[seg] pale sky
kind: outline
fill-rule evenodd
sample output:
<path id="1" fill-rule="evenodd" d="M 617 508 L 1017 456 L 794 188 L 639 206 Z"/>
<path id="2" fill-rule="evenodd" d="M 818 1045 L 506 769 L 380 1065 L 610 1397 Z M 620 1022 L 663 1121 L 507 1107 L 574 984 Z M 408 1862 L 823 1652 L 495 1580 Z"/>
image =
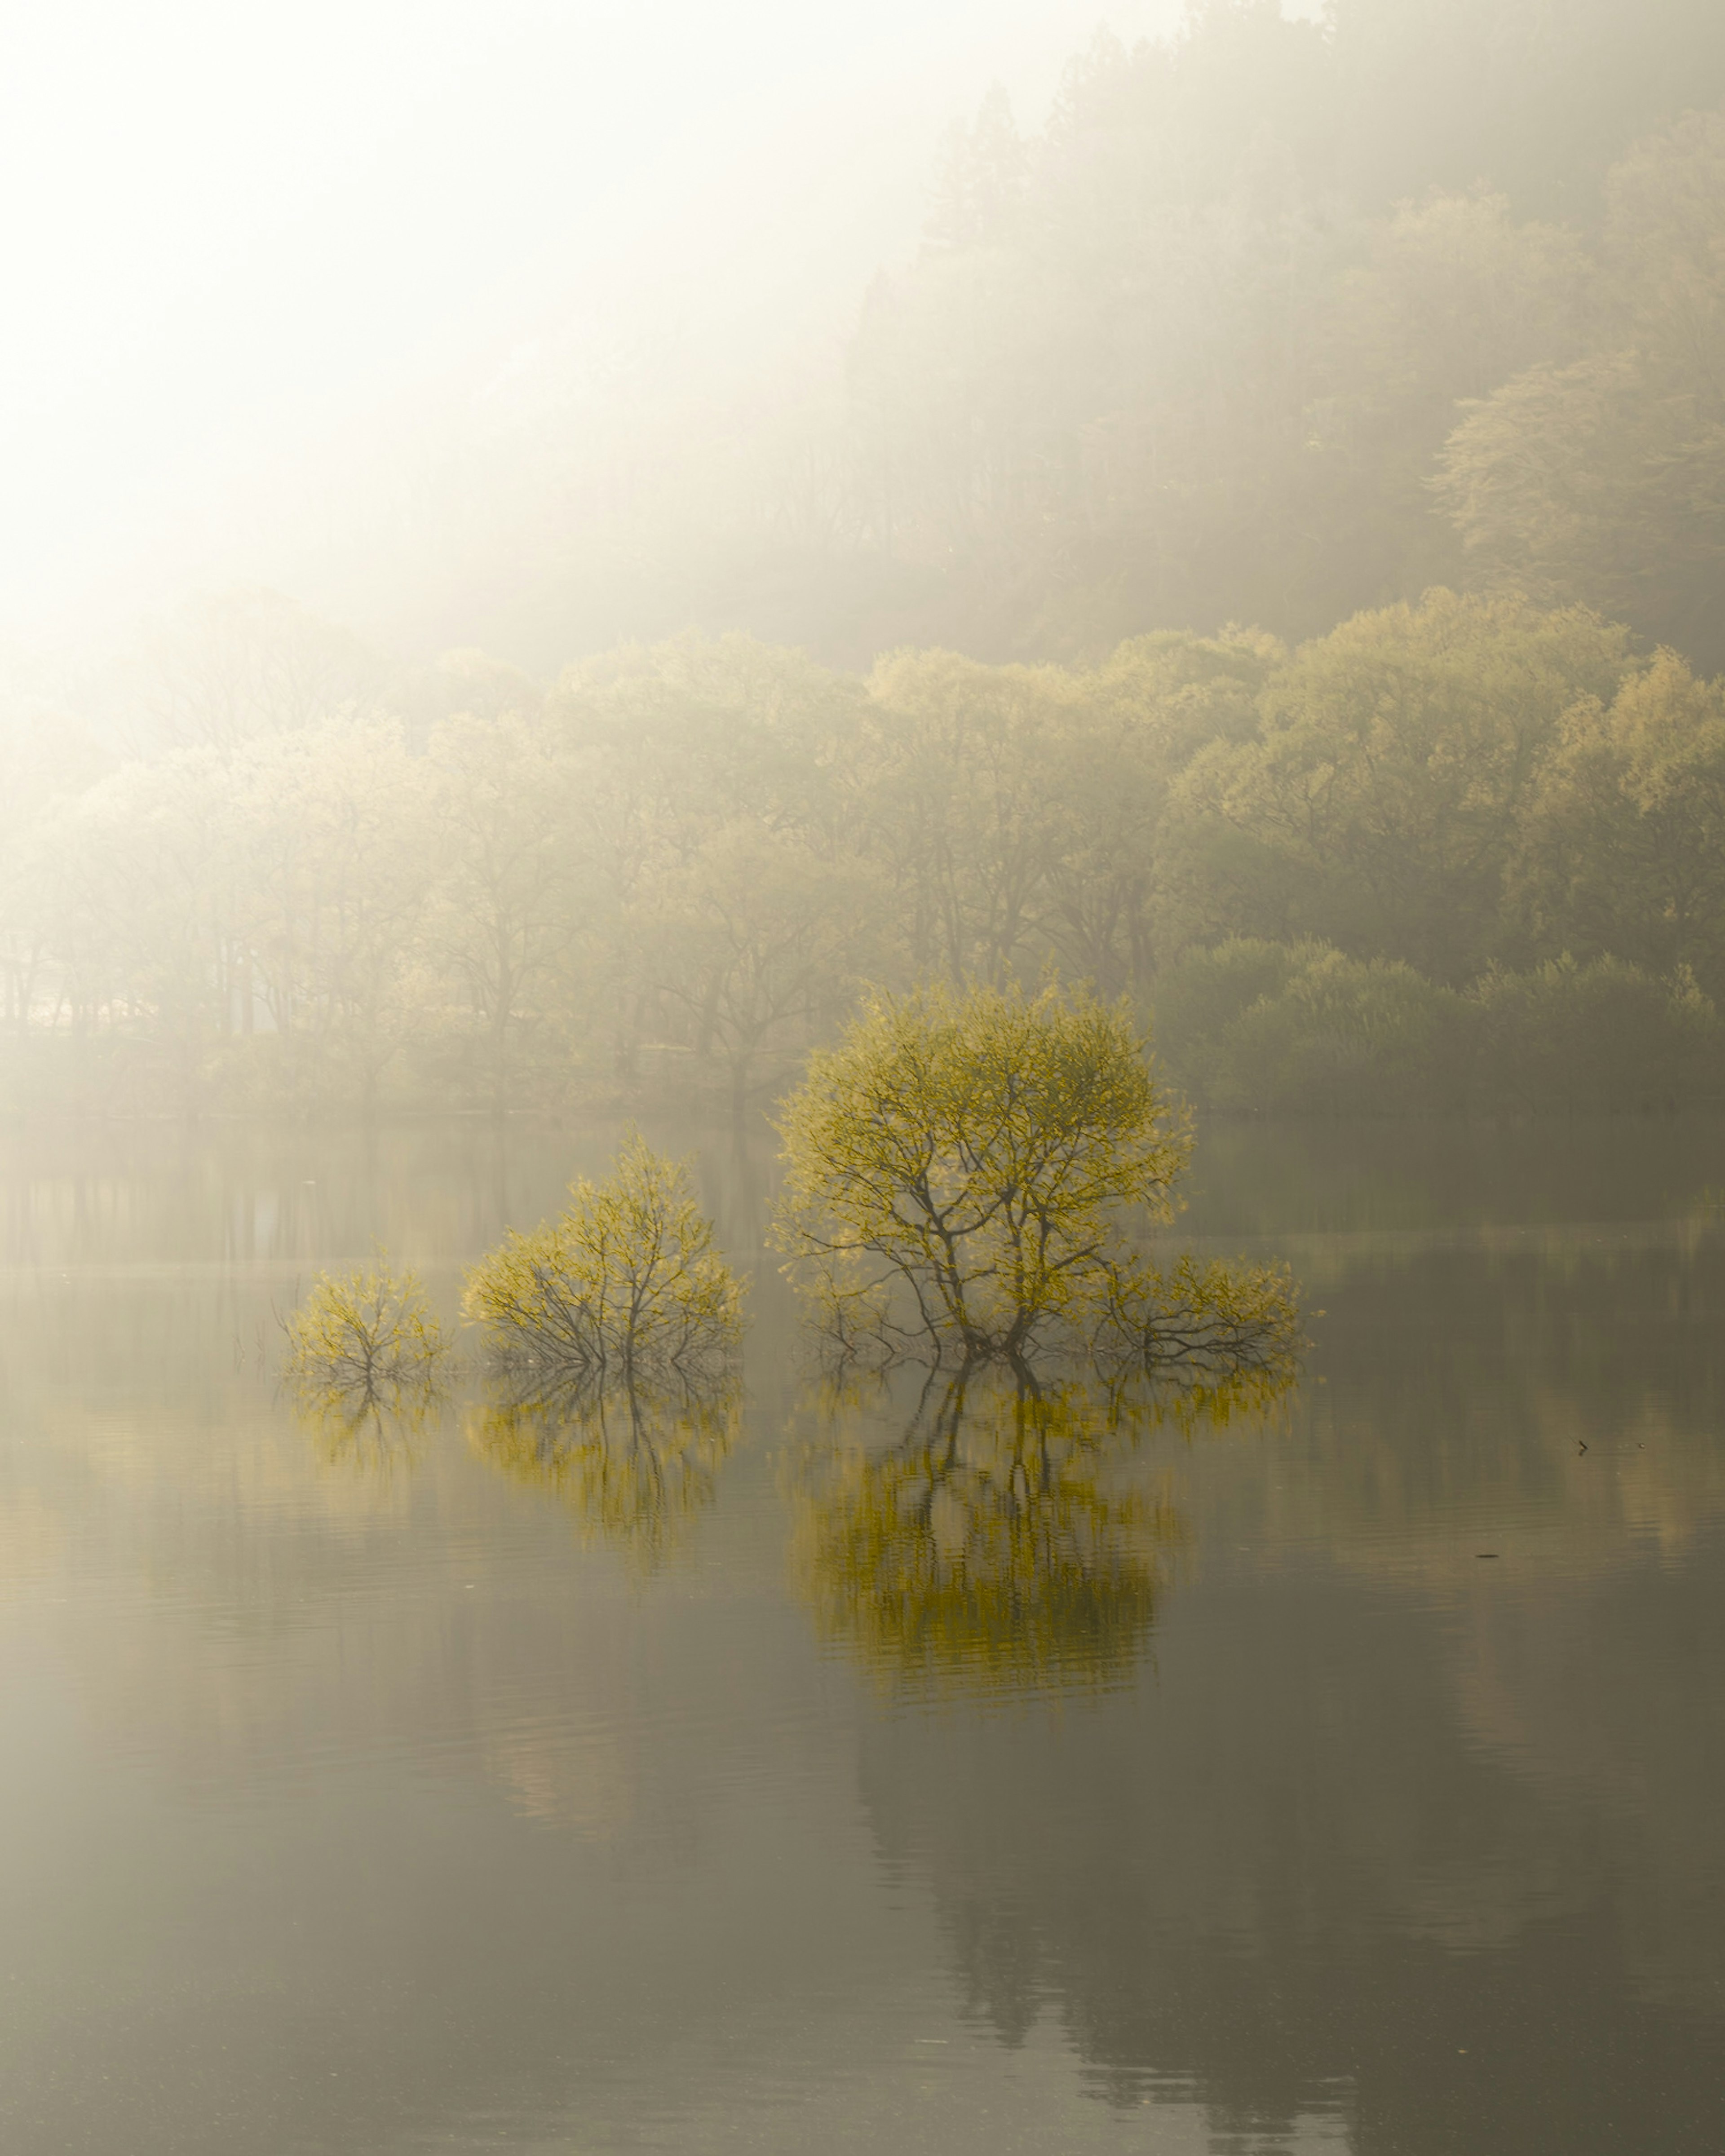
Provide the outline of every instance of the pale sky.
<path id="1" fill-rule="evenodd" d="M 1127 40 L 1171 27 L 1179 0 L 873 0 L 866 6 L 773 0 L 620 5 L 601 0 L 12 0 L 0 74 L 0 229 L 10 331 L 0 352 L 6 513 L 0 531 L 0 635 L 58 638 L 226 582 L 317 578 L 317 518 L 341 518 L 343 488 L 373 436 L 403 444 L 459 424 L 465 403 L 526 384 L 570 339 L 619 340 L 669 321 L 716 358 L 839 326 L 874 266 L 911 250 L 941 131 L 1002 80 L 1027 129 L 1040 124 L 1063 63 L 1105 22 Z"/>

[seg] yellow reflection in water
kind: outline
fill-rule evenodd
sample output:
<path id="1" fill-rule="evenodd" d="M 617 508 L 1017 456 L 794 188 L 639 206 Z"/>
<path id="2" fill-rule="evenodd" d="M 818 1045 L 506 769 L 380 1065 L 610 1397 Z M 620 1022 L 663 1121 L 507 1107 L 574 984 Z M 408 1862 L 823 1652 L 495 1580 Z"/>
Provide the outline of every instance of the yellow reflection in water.
<path id="1" fill-rule="evenodd" d="M 369 1476 L 386 1476 L 416 1463 L 429 1428 L 448 1404 L 447 1389 L 429 1376 L 408 1380 L 347 1383 L 308 1378 L 295 1382 L 291 1394 L 297 1418 L 328 1465 Z"/>
<path id="2" fill-rule="evenodd" d="M 855 1395 L 829 1402 L 835 1426 L 830 1445 L 809 1448 L 792 1468 L 793 1567 L 798 1587 L 824 1635 L 850 1644 L 884 1680 L 921 1690 L 990 1690 L 1046 1685 L 1101 1687 L 1131 1674 L 1186 1532 L 1163 1484 L 1147 1484 L 1133 1440 L 1148 1427 L 1172 1421 L 1184 1428 L 1267 1405 L 1293 1383 L 1292 1367 L 1240 1373 L 1237 1381 L 1126 1392 L 1090 1382 L 1044 1386 L 1002 1364 L 931 1378 L 902 1436 L 887 1445 L 869 1443 L 866 1405 Z"/>
<path id="3" fill-rule="evenodd" d="M 716 1471 L 740 1434 L 741 1392 L 734 1383 L 708 1392 L 672 1383 L 654 1385 L 572 1381 L 541 1389 L 507 1390 L 468 1409 L 469 1440 L 477 1455 L 514 1477 L 550 1491 L 572 1510 L 584 1533 L 623 1548 L 634 1561 L 650 1567 L 662 1562 L 714 1497 Z"/>

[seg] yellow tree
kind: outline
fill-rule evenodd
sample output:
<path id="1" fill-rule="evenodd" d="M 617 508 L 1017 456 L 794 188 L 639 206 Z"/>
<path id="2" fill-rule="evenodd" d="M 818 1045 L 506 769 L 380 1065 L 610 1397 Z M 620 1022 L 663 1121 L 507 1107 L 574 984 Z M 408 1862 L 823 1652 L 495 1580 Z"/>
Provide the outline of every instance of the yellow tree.
<path id="1" fill-rule="evenodd" d="M 610 1177 L 599 1184 L 582 1178 L 571 1187 L 571 1204 L 559 1219 L 525 1233 L 513 1231 L 470 1272 L 464 1301 L 465 1314 L 482 1327 L 492 1356 L 501 1364 L 635 1383 L 671 1371 L 690 1383 L 721 1377 L 729 1368 L 742 1332 L 743 1286 L 714 1246 L 712 1224 L 700 1212 L 683 1165 L 652 1152 L 637 1132 L 629 1134 Z"/>
<path id="2" fill-rule="evenodd" d="M 372 1264 L 319 1275 L 295 1310 L 282 1323 L 287 1347 L 285 1368 L 301 1419 L 311 1429 L 330 1460 L 388 1467 L 397 1455 L 408 1449 L 444 1401 L 439 1378 L 451 1348 L 413 1271 L 395 1272 L 380 1251 Z"/>
<path id="3" fill-rule="evenodd" d="M 1120 1251 L 1121 1214 L 1129 1207 L 1172 1218 L 1172 1187 L 1190 1151 L 1186 1119 L 1154 1086 L 1138 1039 L 1125 1014 L 1081 998 L 1068 1004 L 1052 988 L 1032 999 L 1014 990 L 933 988 L 870 1005 L 834 1050 L 814 1055 L 807 1080 L 783 1111 L 786 1183 L 778 1230 L 793 1276 L 815 1293 L 824 1321 L 842 1335 L 952 1346 L 965 1357 L 1024 1357 L 1041 1332 L 1090 1315 Z"/>

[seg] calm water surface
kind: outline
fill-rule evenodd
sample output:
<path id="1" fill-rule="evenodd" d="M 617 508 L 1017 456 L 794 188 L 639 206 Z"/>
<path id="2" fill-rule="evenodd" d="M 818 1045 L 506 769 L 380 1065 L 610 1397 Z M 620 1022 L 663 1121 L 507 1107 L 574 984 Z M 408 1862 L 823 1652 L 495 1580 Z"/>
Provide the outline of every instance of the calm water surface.
<path id="1" fill-rule="evenodd" d="M 1322 1312 L 1298 1394 L 1271 1415 L 1070 1442 L 1032 1532 L 1002 1522 L 999 1399 L 965 1403 L 959 1473 L 920 1512 L 900 1501 L 927 1462 L 909 1400 L 825 1405 L 812 1394 L 771 1266 L 757 1286 L 745 1405 L 633 1456 L 536 1442 L 465 1387 L 419 1430 L 305 1416 L 277 1388 L 274 1317 L 319 1264 L 388 1244 L 453 1312 L 461 1264 L 606 1158 L 615 1131 L 423 1128 L 355 1137 L 226 1132 L 7 1138 L 0 1162 L 0 2146 L 11 2156 L 249 2156 L 249 2151 L 1352 2151 L 1505 2156 L 1718 2151 L 1725 2127 L 1725 1127 L 1663 1123 L 1524 1129 L 1214 1127 L 1200 1147 L 1186 1231 L 1204 1247 L 1286 1254 Z M 649 1136 L 700 1153 L 703 1186 L 732 1250 L 754 1262 L 771 1194 L 768 1143 L 667 1127 Z"/>

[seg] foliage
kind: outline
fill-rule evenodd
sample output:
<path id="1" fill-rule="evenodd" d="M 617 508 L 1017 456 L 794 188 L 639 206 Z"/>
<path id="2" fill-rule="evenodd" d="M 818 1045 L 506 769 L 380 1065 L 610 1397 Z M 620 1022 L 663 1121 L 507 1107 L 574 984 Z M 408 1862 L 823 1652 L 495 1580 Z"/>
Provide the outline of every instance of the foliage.
<path id="1" fill-rule="evenodd" d="M 576 762 L 565 744 L 536 717 L 513 706 L 481 716 L 461 710 L 444 718 L 431 732 L 428 749 L 441 871 L 429 925 L 434 954 L 465 991 L 477 1058 L 494 1110 L 503 1111 L 517 1097 L 521 1080 L 538 1055 L 567 1056 L 565 1029 L 557 1019 L 567 998 L 566 974 L 578 945 L 578 921 L 593 887 L 591 872 L 567 842 L 575 813 Z"/>
<path id="2" fill-rule="evenodd" d="M 1120 1369 L 1180 1365 L 1193 1372 L 1279 1368 L 1298 1356 L 1297 1306 L 1290 1280 L 1280 1269 L 1153 1265 L 1131 1241 L 1133 1222 L 1170 1220 L 1191 1141 L 1189 1119 L 1157 1089 L 1130 1018 L 1082 997 L 1067 1003 L 1052 986 L 1032 999 L 1015 991 L 931 989 L 870 1007 L 837 1050 L 813 1058 L 808 1079 L 783 1110 L 786 1180 L 778 1229 L 792 1276 L 810 1296 L 827 1341 L 841 1353 L 891 1354 L 913 1346 L 969 1363 L 1001 1358 L 1024 1366 L 1035 1350 L 1081 1351 Z"/>
<path id="3" fill-rule="evenodd" d="M 636 1132 L 621 1147 L 613 1174 L 602 1183 L 580 1178 L 571 1188 L 571 1204 L 559 1219 L 528 1232 L 514 1231 L 469 1273 L 463 1310 L 484 1328 L 488 1348 L 501 1363 L 629 1383 L 673 1372 L 695 1383 L 725 1372 L 742 1334 L 742 1285 L 713 1246 L 712 1224 L 701 1214 L 685 1166 L 654 1153 Z"/>
<path id="4" fill-rule="evenodd" d="M 1171 912 L 1201 942 L 1232 933 L 1276 938 L 1316 936 L 1363 957 L 1396 957 L 1458 986 L 1493 956 L 1506 870 L 1516 842 L 1517 814 L 1563 715 L 1580 696 L 1613 694 L 1630 664 L 1625 634 L 1578 610 L 1546 613 L 1515 598 L 1469 598 L 1438 590 L 1420 604 L 1361 616 L 1301 649 L 1265 688 L 1262 732 L 1245 743 L 1218 743 L 1197 756 L 1178 784 L 1173 841 L 1163 877 Z"/>
<path id="5" fill-rule="evenodd" d="M 1484 1037 L 1481 1092 L 1489 1103 L 1536 1111 L 1621 1111 L 1717 1105 L 1725 1095 L 1725 1029 L 1714 1007 L 1685 973 L 1664 979 L 1627 962 L 1606 957 L 1582 964 L 1566 956 L 1522 974 L 1491 973 L 1472 992 Z"/>
<path id="6" fill-rule="evenodd" d="M 1606 304 L 1594 310 L 1589 352 L 1565 364 L 1555 353 L 1511 376 L 1474 403 L 1443 451 L 1440 493 L 1482 576 L 1515 582 L 1544 600 L 1579 599 L 1630 620 L 1648 638 L 1671 643 L 1711 667 L 1725 662 L 1717 599 L 1725 535 L 1725 114 L 1692 111 L 1635 147 L 1609 177 L 1600 284 Z"/>
<path id="7" fill-rule="evenodd" d="M 1188 1254 L 1165 1268 L 1137 1255 L 1116 1268 L 1091 1337 L 1091 1349 L 1101 1368 L 1173 1378 L 1183 1390 L 1183 1396 L 1210 1413 L 1266 1404 L 1290 1384 L 1305 1346 L 1294 1283 L 1286 1266 L 1198 1260 Z"/>
<path id="8" fill-rule="evenodd" d="M 1435 514 L 1430 481 L 1467 406 L 1528 375 L 1642 342 L 1640 325 L 1678 318 L 1666 295 L 1685 276 L 1692 321 L 1721 290 L 1719 263 L 1697 247 L 1719 196 L 1702 122 L 1677 116 L 1725 96 L 1725 34 L 1708 0 L 1570 0 L 1560 9 L 1538 0 L 1345 0 L 1318 23 L 1245 1 L 1191 8 L 1178 35 L 1127 46 L 1104 36 L 1074 59 L 1045 131 L 1023 141 L 995 94 L 945 157 L 922 254 L 874 283 L 863 304 L 833 415 L 783 480 L 762 459 L 757 516 L 740 513 L 728 536 L 737 553 L 757 534 L 755 581 L 728 564 L 734 619 L 783 610 L 769 536 L 797 518 L 845 586 L 801 609 L 793 634 L 852 660 L 912 640 L 1027 660 L 1087 657 L 1153 624 L 1253 621 L 1294 639 L 1485 566 L 1487 582 L 1522 576 L 1513 548 L 1482 550 L 1464 517 Z M 1687 483 L 1703 434 L 1681 407 L 1707 386 L 1701 369 L 1657 367 L 1609 464 L 1627 488 L 1594 490 L 1591 444 L 1508 429 L 1496 475 L 1508 491 L 1556 479 L 1557 511 L 1588 516 L 1613 588 L 1565 583 L 1550 594 L 1629 613 L 1640 629 L 1691 646 L 1656 614 L 1681 590 L 1687 628 L 1718 638 L 1701 610 L 1720 522 L 1712 479 Z M 1675 124 L 1676 183 L 1645 180 L 1649 132 Z M 1675 190 L 1692 213 L 1685 231 L 1663 205 Z M 1637 444 L 1651 440 L 1668 458 L 1637 466 Z"/>
<path id="9" fill-rule="evenodd" d="M 813 1057 L 808 1078 L 783 1110 L 787 1178 L 778 1230 L 793 1276 L 811 1291 L 824 1323 L 839 1337 L 952 1342 L 965 1356 L 1022 1356 L 1054 1326 L 1083 1322 L 1109 1276 L 1124 1208 L 1172 1217 L 1171 1187 L 1190 1150 L 1186 1123 L 1156 1090 L 1129 1018 L 1081 997 L 1068 1004 L 1052 987 L 1033 998 L 1014 990 L 933 988 L 871 1004 L 835 1050 Z"/>
<path id="10" fill-rule="evenodd" d="M 433 1374 L 450 1347 L 429 1306 L 418 1276 L 411 1270 L 397 1274 L 381 1252 L 373 1265 L 340 1273 L 321 1272 L 297 1307 L 283 1322 L 287 1342 L 286 1370 L 298 1383 L 325 1391 L 377 1395 L 387 1389 L 419 1385 Z"/>
<path id="11" fill-rule="evenodd" d="M 846 1008 L 862 975 L 885 946 L 886 910 L 878 880 L 859 862 L 826 860 L 803 843 L 744 825 L 715 834 L 693 860 L 663 878 L 648 939 L 648 960 L 667 994 L 687 1010 L 696 1025 L 696 1054 L 721 1053 L 729 1070 L 731 1106 L 737 1115 L 747 1109 L 762 1059 L 784 1042 L 819 1037 Z"/>
<path id="12" fill-rule="evenodd" d="M 1668 650 L 1625 682 L 1609 706 L 1595 697 L 1582 701 L 1568 714 L 1522 809 L 1519 846 L 1507 890 L 1539 943 L 1589 958 L 1612 954 L 1663 975 L 1688 967 L 1712 995 L 1725 992 L 1725 702 L 1719 685 L 1697 681 L 1682 660 Z"/>
<path id="13" fill-rule="evenodd" d="M 1029 995 L 1054 974 L 1156 1014 L 1158 1040 L 1181 1084 L 1214 1106 L 1431 1110 L 1525 1098 L 1474 986 L 1573 955 L 1725 996 L 1725 726 L 1719 691 L 1671 652 L 1638 658 L 1627 632 L 1580 609 L 1438 591 L 1353 619 L 1291 652 L 1262 634 L 1136 637 L 1097 666 L 992 665 L 946 652 L 900 653 L 860 683 L 738 637 L 621 653 L 579 669 L 548 699 L 472 654 L 396 685 L 389 711 L 310 716 L 105 767 L 84 748 L 13 760 L 19 787 L 0 829 L 0 975 L 10 1037 L 0 1067 L 3 1103 L 131 1115 L 521 1106 L 673 1089 L 748 1108 L 839 1032 L 870 983 L 889 1000 L 922 978 Z"/>
<path id="14" fill-rule="evenodd" d="M 1156 1008 L 1173 1064 L 1184 1081 L 1214 1106 L 1255 1111 L 1275 1109 L 1331 1113 L 1365 1112 L 1392 1101 L 1400 1111 L 1441 1110 L 1461 1105 L 1467 1082 L 1466 1029 L 1468 1007 L 1458 994 L 1434 984 L 1402 962 L 1354 959 L 1320 942 L 1276 947 L 1241 940 L 1189 955 L 1169 975 L 1166 1002 L 1158 990 Z"/>
<path id="15" fill-rule="evenodd" d="M 185 607 L 120 669 L 80 688 L 6 654 L 0 685 L 0 998 L 6 1101 L 127 1114 L 549 1106 L 668 1085 L 749 1105 L 844 1024 L 863 982 L 1032 988 L 1051 973 L 1156 1009 L 1188 1083 L 1234 1105 L 1440 1105 L 1522 1096 L 1539 1055 L 1503 1047 L 1480 981 L 1610 960 L 1725 997 L 1719 691 L 1702 677 L 1725 662 L 1725 16 L 1712 0 L 1334 0 L 1322 25 L 1252 0 L 1216 0 L 1162 41 L 1097 40 L 1072 62 L 1045 127 L 1023 134 L 998 90 L 946 146 L 922 252 L 872 284 L 839 375 L 668 442 L 653 398 L 588 475 L 606 521 L 511 619 L 527 646 L 580 654 L 552 685 L 476 651 L 402 668 L 290 598 L 241 589 Z M 1178 1016 L 1194 951 L 1289 953 L 1225 1022 Z M 695 617 L 762 629 L 600 648 L 627 622 L 644 638 Z M 516 503 L 451 503 L 448 526 L 492 531 Z M 567 458 L 533 457 L 569 493 Z"/>
<path id="16" fill-rule="evenodd" d="M 1403 964 L 1354 960 L 1322 943 L 1284 947 L 1239 941 L 1189 952 L 1166 978 L 1155 1001 L 1158 1030 L 1174 1074 L 1199 1098 L 1219 1108 L 1312 1115 L 1619 1111 L 1715 1106 L 1725 1094 L 1725 1031 L 1715 1007 L 1682 967 L 1664 974 L 1614 957 L 1555 958 L 1522 972 L 1492 968 L 1461 993 L 1431 983 Z"/>

